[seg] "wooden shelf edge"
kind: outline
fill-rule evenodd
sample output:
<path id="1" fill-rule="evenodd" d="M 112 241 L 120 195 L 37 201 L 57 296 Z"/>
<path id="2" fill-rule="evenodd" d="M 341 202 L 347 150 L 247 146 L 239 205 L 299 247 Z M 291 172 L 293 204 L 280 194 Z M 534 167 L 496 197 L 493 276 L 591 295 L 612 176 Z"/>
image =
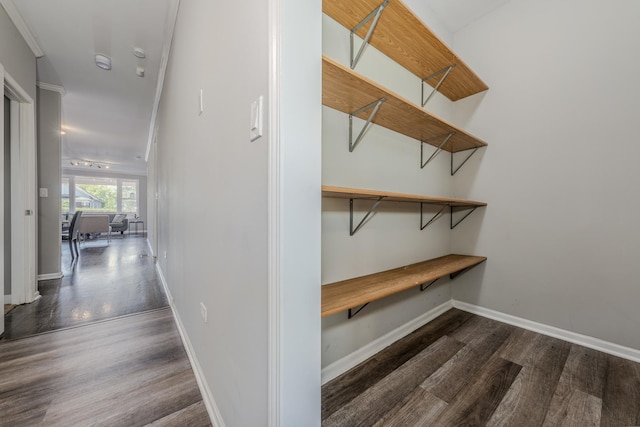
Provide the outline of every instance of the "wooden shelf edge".
<path id="1" fill-rule="evenodd" d="M 463 60 L 459 57 L 400 0 L 391 0 L 383 12 L 370 40 L 371 45 L 421 79 L 439 71 L 453 64 L 456 65 L 438 91 L 454 102 L 455 101 L 485 91 L 488 87 Z M 360 21 L 381 4 L 383 0 L 323 0 L 323 12 L 348 29 L 354 28 Z M 356 33 L 363 39 L 370 25 L 365 25 Z M 428 83 L 435 84 L 438 79 L 434 79 Z"/>
<path id="2" fill-rule="evenodd" d="M 441 148 L 449 152 L 457 152 L 487 146 L 486 142 L 451 123 L 426 110 L 409 100 L 395 93 L 327 56 L 322 55 L 323 69 L 323 105 L 333 108 L 346 114 L 350 114 L 362 107 L 382 98 L 386 98 L 373 122 L 378 125 L 420 141 L 426 141 L 431 145 L 438 147 L 442 141 L 438 140 L 428 141 L 432 138 L 452 133 L 455 135 Z M 365 120 L 371 111 L 363 111 L 355 116 Z"/>
<path id="3" fill-rule="evenodd" d="M 438 205 L 446 205 L 456 207 L 464 207 L 462 206 L 477 207 L 486 206 L 488 203 L 469 200 L 453 198 L 428 196 L 382 191 L 341 187 L 334 186 L 322 185 L 322 193 L 323 197 L 336 198 L 361 198 L 375 199 L 383 196 L 385 201 L 415 203 L 424 203 Z"/>
<path id="4" fill-rule="evenodd" d="M 487 260 L 487 257 L 452 254 L 441 257 L 381 272 L 329 284 L 322 285 L 322 307 L 321 316 L 325 317 L 378 300 L 420 285 L 473 267 Z"/>

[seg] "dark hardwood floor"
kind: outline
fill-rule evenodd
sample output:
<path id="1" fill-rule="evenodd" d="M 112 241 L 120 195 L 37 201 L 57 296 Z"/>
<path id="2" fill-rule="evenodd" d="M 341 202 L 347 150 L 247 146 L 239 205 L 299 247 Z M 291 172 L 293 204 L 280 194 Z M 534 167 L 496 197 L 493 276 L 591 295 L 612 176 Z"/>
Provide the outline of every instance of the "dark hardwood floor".
<path id="1" fill-rule="evenodd" d="M 13 339 L 58 329 L 85 324 L 129 314 L 142 312 L 168 306 L 168 302 L 165 295 L 145 238 L 128 235 L 124 238 L 114 237 L 109 245 L 105 239 L 90 240 L 81 244 L 80 255 L 76 262 L 72 262 L 67 241 L 62 241 L 62 271 L 64 275 L 62 279 L 43 281 L 39 282 L 40 299 L 32 303 L 18 306 L 5 316 L 5 333 L 3 339 Z"/>
<path id="2" fill-rule="evenodd" d="M 322 426 L 572 426 L 640 426 L 640 364 L 498 322 L 453 309 L 377 354 L 368 360 L 323 386 L 322 391 Z"/>
<path id="3" fill-rule="evenodd" d="M 72 262 L 67 243 L 63 241 L 63 279 L 40 282 L 39 287 L 42 298 L 33 303 L 16 307 L 5 316 L 5 337 L 0 340 L 0 426 L 211 426 L 210 421 L 191 367 L 175 324 L 145 238 L 127 236 L 123 239 L 114 238 L 108 246 L 105 240 L 83 242 L 78 262 Z"/>
<path id="4" fill-rule="evenodd" d="M 191 426 L 211 426 L 210 422 L 188 359 L 168 307 L 144 313 L 121 317 L 96 323 L 4 342 L 0 344 L 0 426 Z"/>

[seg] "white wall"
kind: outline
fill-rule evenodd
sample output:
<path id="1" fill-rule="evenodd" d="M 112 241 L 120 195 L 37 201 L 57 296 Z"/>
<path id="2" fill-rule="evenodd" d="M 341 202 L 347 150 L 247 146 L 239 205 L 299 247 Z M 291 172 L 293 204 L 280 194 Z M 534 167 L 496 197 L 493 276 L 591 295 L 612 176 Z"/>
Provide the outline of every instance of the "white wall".
<path id="1" fill-rule="evenodd" d="M 61 140 L 60 129 L 62 117 L 61 100 L 60 93 L 48 90 L 38 89 L 38 188 L 47 188 L 48 197 L 38 197 L 38 274 L 42 275 L 61 274 Z"/>
<path id="2" fill-rule="evenodd" d="M 244 0 L 232 2 L 213 2 L 206 0 L 181 1 L 158 117 L 158 167 L 159 213 L 158 254 L 159 264 L 173 296 L 175 305 L 224 421 L 227 426 L 265 426 L 267 415 L 267 147 L 269 142 L 267 135 L 253 143 L 249 143 L 250 105 L 258 96 L 267 94 L 268 82 L 267 3 Z M 208 308 L 208 320 L 205 324 L 200 316 L 200 301 Z M 199 115 L 199 92 L 204 91 L 204 113 Z"/>
<path id="3" fill-rule="evenodd" d="M 35 103 L 36 97 L 36 58 L 29 47 L 20 34 L 2 6 L 0 6 L 0 63 L 5 69 L 5 73 L 9 74 L 31 98 Z"/>
<path id="4" fill-rule="evenodd" d="M 322 4 L 321 0 L 271 0 L 272 7 L 278 6 L 279 44 L 274 48 L 281 53 L 274 57 L 279 87 L 276 101 L 279 106 L 278 133 L 280 137 L 278 147 L 271 146 L 270 177 L 275 180 L 269 190 L 279 187 L 279 197 L 275 201 L 272 193 L 270 203 L 278 203 L 280 207 L 280 218 L 273 218 L 274 210 L 269 211 L 270 226 L 278 223 L 278 239 L 272 236 L 270 257 L 274 257 L 274 240 L 278 241 L 278 271 L 271 270 L 271 279 L 275 280 L 274 273 L 278 273 L 278 289 L 271 283 L 271 297 L 279 298 L 279 309 L 269 317 L 278 316 L 280 332 L 277 343 L 271 335 L 271 344 L 279 347 L 280 405 L 280 425 L 284 427 L 319 426 L 321 418 L 320 344 L 321 224 L 321 139 L 322 125 L 321 98 Z M 271 422 L 277 422 L 271 413 Z"/>
<path id="5" fill-rule="evenodd" d="M 459 196 L 485 199 L 489 204 L 483 215 L 474 214 L 454 231 L 454 250 L 488 256 L 486 265 L 460 277 L 452 290 L 455 299 L 634 348 L 640 349 L 639 277 L 640 229 L 634 217 L 640 206 L 637 196 L 640 150 L 637 135 L 640 94 L 638 81 L 640 26 L 640 3 L 633 0 L 598 1 L 594 0 L 514 0 L 456 34 L 454 49 L 472 65 L 491 88 L 486 94 L 456 103 L 457 122 L 490 143 L 483 160 L 465 167 L 455 178 L 455 189 Z"/>
<path id="6" fill-rule="evenodd" d="M 420 231 L 420 205 L 383 203 L 371 220 L 353 236 L 349 236 L 349 200 L 324 198 L 322 222 L 322 283 L 324 284 L 398 267 L 451 253 L 451 234 L 447 215 Z M 453 186 L 450 174 L 448 153 L 442 153 L 423 169 L 420 168 L 420 142 L 375 125 L 370 128 L 365 137 L 351 154 L 348 150 L 348 115 L 323 106 L 322 149 L 323 170 L 322 183 L 329 185 L 439 196 L 452 196 Z M 443 278 L 424 293 L 415 288 L 370 304 L 354 318 L 348 320 L 346 311 L 323 319 L 322 326 L 322 366 L 326 367 L 391 331 L 407 323 L 451 298 L 450 281 Z M 368 46 L 355 70 L 419 105 L 421 96 L 421 80 L 372 47 Z M 344 64 L 349 64 L 349 31 L 325 15 L 323 19 L 323 54 Z M 452 103 L 437 93 L 426 107 L 444 119 L 452 118 Z M 354 219 L 357 224 L 372 204 L 366 201 L 356 201 Z M 422 18 L 432 29 L 444 29 L 432 13 Z M 434 215 L 439 209 L 425 205 L 425 217 Z M 354 129 L 358 132 L 364 122 L 354 118 Z M 439 32 L 444 41 L 451 39 L 451 34 Z M 412 2 L 423 11 L 427 8 L 418 2 Z"/>

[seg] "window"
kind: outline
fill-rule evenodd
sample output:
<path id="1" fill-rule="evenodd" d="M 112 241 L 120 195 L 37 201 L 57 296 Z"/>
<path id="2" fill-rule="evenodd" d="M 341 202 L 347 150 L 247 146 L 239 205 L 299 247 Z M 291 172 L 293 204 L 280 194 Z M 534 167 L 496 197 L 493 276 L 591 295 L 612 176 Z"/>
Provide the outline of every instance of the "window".
<path id="1" fill-rule="evenodd" d="M 61 212 L 62 214 L 66 214 L 70 211 L 69 206 L 70 208 L 70 203 L 69 182 L 69 178 L 62 178 L 61 199 L 62 197 L 61 204 Z"/>
<path id="2" fill-rule="evenodd" d="M 79 210 L 94 212 L 123 213 L 132 216 L 139 214 L 138 191 L 139 181 L 134 179 L 121 179 L 97 177 L 71 176 L 62 178 L 62 214 Z"/>
<path id="3" fill-rule="evenodd" d="M 84 211 L 95 212 L 117 212 L 117 183 L 115 179 L 103 178 L 96 178 L 76 177 L 75 182 L 75 205 L 76 209 L 80 208 Z"/>
<path id="4" fill-rule="evenodd" d="M 121 199 L 120 212 L 128 214 L 130 213 L 137 214 L 138 210 L 138 204 L 137 200 L 138 190 L 138 181 L 136 180 L 134 181 L 122 181 L 122 194 Z"/>

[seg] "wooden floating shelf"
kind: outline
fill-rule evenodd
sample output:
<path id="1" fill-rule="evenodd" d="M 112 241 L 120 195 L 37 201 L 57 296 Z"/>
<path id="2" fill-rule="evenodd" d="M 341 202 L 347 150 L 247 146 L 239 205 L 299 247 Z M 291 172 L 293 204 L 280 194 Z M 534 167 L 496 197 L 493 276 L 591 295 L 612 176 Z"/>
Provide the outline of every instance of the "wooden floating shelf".
<path id="1" fill-rule="evenodd" d="M 448 275 L 456 273 L 484 262 L 488 258 L 477 256 L 455 255 L 449 255 L 394 269 L 329 284 L 322 286 L 322 318 L 334 314 L 371 302 L 378 300 L 416 286 L 430 282 Z"/>
<path id="2" fill-rule="evenodd" d="M 454 64 L 456 65 L 438 90 L 451 100 L 455 101 L 488 89 L 487 85 L 417 17 L 399 0 L 390 0 L 383 12 L 369 42 L 373 46 L 421 79 L 425 78 Z M 381 4 L 383 0 L 323 0 L 323 12 L 350 30 Z M 356 34 L 364 39 L 370 24 L 362 27 Z M 436 84 L 437 78 L 428 81 L 429 84 Z"/>
<path id="3" fill-rule="evenodd" d="M 428 141 L 433 138 L 445 136 L 450 133 L 454 134 L 441 149 L 452 153 L 488 145 L 485 142 L 450 123 L 428 112 L 410 101 L 405 99 L 333 60 L 323 55 L 323 104 L 327 106 L 348 114 L 382 98 L 387 99 L 381 105 L 379 110 L 372 122 L 376 124 L 418 140 L 427 142 L 435 147 L 439 146 L 444 138 Z M 370 111 L 365 111 L 354 115 L 366 121 L 369 116 Z"/>
<path id="4" fill-rule="evenodd" d="M 426 196 L 380 191 L 339 187 L 322 185 L 322 197 L 352 199 L 376 199 L 382 196 L 385 201 L 399 202 L 422 203 L 455 207 L 477 207 L 486 206 L 487 203 L 454 198 Z"/>

